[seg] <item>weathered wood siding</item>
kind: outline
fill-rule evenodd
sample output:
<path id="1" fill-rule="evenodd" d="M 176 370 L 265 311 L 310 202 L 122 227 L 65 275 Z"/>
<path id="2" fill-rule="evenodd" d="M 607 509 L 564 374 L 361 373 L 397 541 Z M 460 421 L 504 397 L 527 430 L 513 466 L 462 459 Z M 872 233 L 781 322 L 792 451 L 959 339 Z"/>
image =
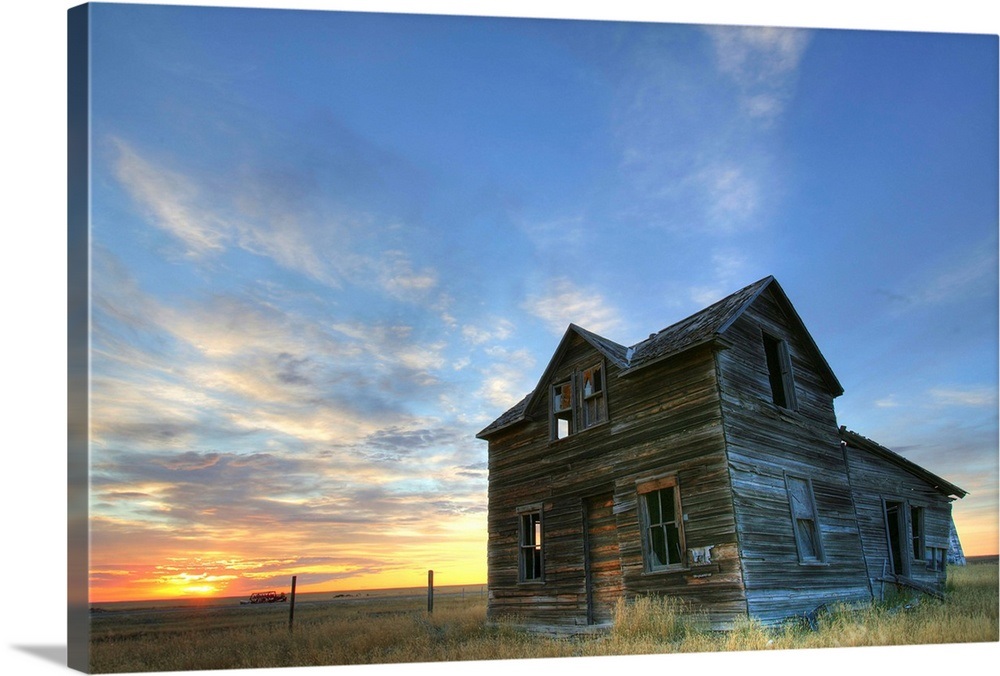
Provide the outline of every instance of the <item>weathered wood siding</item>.
<path id="1" fill-rule="evenodd" d="M 905 504 L 904 545 L 901 549 L 906 557 L 904 577 L 942 592 L 946 578 L 945 569 L 933 570 L 928 567 L 926 560 L 914 557 L 912 547 L 913 525 L 909 518 L 909 507 L 923 507 L 924 533 L 924 546 L 949 550 L 952 513 L 951 500 L 923 480 L 895 464 L 870 452 L 848 445 L 845 449 L 864 554 L 874 593 L 881 598 L 884 589 L 892 586 L 884 581 L 893 577 L 890 561 L 887 526 L 884 509 L 885 500 Z"/>
<path id="2" fill-rule="evenodd" d="M 826 602 L 871 599 L 871 595 L 844 458 L 841 451 L 832 393 L 811 353 L 808 341 L 800 332 L 789 329 L 792 324 L 770 292 L 763 293 L 724 334 L 732 347 L 719 353 L 718 358 L 728 460 L 749 613 L 768 624 L 792 615 L 809 613 Z M 823 556 L 820 562 L 800 562 L 785 475 L 811 480 Z M 797 405 L 794 411 L 773 404 L 763 341 L 763 331 L 786 342 L 791 360 Z"/>
<path id="3" fill-rule="evenodd" d="M 736 528 L 725 453 L 715 361 L 711 349 L 701 349 L 622 378 L 613 363 L 605 362 L 608 422 L 557 441 L 550 441 L 547 396 L 542 398 L 532 420 L 502 430 L 489 439 L 489 617 L 514 616 L 534 625 L 582 625 L 588 622 L 588 579 L 593 621 L 607 621 L 613 599 L 644 594 L 668 594 L 682 598 L 707 611 L 715 624 L 724 625 L 747 611 L 737 551 Z M 679 486 L 687 548 L 711 547 L 711 563 L 652 574 L 644 571 L 636 481 L 674 472 Z M 538 503 L 543 505 L 544 581 L 518 582 L 517 508 Z M 552 384 L 596 362 L 600 354 L 583 339 L 573 339 L 552 377 Z M 585 537 L 587 513 L 603 527 Z M 610 515 L 597 496 L 610 496 Z M 585 565 L 589 546 L 592 565 Z M 613 518 L 614 530 L 605 528 Z M 612 552 L 618 563 L 609 562 Z"/>

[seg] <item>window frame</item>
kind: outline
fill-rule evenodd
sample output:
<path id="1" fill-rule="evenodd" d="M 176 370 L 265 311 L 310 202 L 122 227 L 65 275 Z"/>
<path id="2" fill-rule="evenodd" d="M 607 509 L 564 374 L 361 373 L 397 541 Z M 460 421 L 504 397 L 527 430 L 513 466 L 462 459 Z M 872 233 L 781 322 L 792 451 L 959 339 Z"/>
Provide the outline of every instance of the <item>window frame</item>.
<path id="1" fill-rule="evenodd" d="M 646 478 L 636 482 L 637 507 L 643 558 L 644 573 L 671 572 L 688 568 L 685 529 L 684 525 L 685 519 L 681 497 L 680 483 L 676 473 Z M 662 564 L 656 562 L 651 536 L 652 529 L 657 526 L 664 527 L 669 524 L 673 524 L 677 533 L 677 546 L 679 553 L 679 562 L 669 563 L 669 551 L 670 545 L 668 533 L 665 529 L 663 536 L 668 563 Z M 667 489 L 671 489 L 674 512 L 674 520 L 652 524 L 650 516 L 646 496 L 652 493 L 661 493 Z"/>
<path id="2" fill-rule="evenodd" d="M 549 388 L 549 405 L 550 441 L 556 442 L 608 422 L 606 366 L 602 358 L 589 367 L 573 371 L 570 375 L 551 384 Z M 588 394 L 585 390 L 587 383 L 599 382 L 599 387 Z M 568 406 L 563 406 L 568 396 Z"/>
<path id="3" fill-rule="evenodd" d="M 786 340 L 762 329 L 762 341 L 765 358 L 765 366 L 767 371 L 772 403 L 785 410 L 794 411 L 798 410 L 798 404 L 795 389 L 795 380 L 790 351 Z"/>
<path id="4" fill-rule="evenodd" d="M 606 392 L 606 384 L 604 376 L 604 364 L 603 360 L 592 366 L 581 371 L 580 379 L 580 395 L 581 409 L 580 430 L 589 429 L 607 421 Z M 597 387 L 594 387 L 588 395 L 587 389 L 588 383 L 597 383 Z M 592 414 L 594 419 L 589 419 Z"/>
<path id="5" fill-rule="evenodd" d="M 541 504 L 533 504 L 517 508 L 517 538 L 518 584 L 545 584 L 545 559 L 544 548 L 545 542 L 544 529 L 543 508 Z M 526 523 L 531 525 L 526 528 Z"/>
<path id="6" fill-rule="evenodd" d="M 938 572 L 942 572 L 946 570 L 948 548 L 929 546 L 925 548 L 925 562 L 927 570 Z"/>
<path id="7" fill-rule="evenodd" d="M 815 498 L 815 492 L 811 478 L 785 472 L 784 480 L 793 534 L 795 541 L 798 558 L 800 565 L 826 565 L 825 549 L 823 544 L 822 529 Z M 803 482 L 807 492 L 807 506 L 812 514 L 796 512 L 796 505 L 801 501 L 793 499 L 792 482 Z M 799 521 L 811 521 L 814 535 L 813 540 L 815 544 L 813 556 L 807 553 L 807 543 L 799 527 Z"/>
<path id="8" fill-rule="evenodd" d="M 550 389 L 550 439 L 555 440 L 561 440 L 576 433 L 575 426 L 576 419 L 575 410 L 575 393 L 574 380 L 571 376 L 568 380 L 562 380 L 552 385 Z M 568 393 L 569 404 L 564 409 L 561 405 L 566 398 Z M 566 424 L 566 433 L 561 433 L 561 422 Z"/>
<path id="9" fill-rule="evenodd" d="M 927 547 L 926 543 L 925 510 L 922 505 L 909 504 L 910 534 L 910 552 L 911 556 L 914 561 L 921 561 L 925 560 Z"/>

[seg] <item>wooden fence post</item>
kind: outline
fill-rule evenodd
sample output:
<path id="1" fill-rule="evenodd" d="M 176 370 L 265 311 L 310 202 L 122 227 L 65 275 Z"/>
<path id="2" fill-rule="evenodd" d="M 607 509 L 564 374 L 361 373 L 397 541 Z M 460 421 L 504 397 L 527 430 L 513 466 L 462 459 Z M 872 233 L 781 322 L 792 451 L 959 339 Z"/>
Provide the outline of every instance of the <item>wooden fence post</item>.
<path id="1" fill-rule="evenodd" d="M 294 609 L 295 604 L 296 582 L 297 576 L 292 576 L 291 587 L 290 601 L 289 612 L 289 629 L 290 633 L 293 629 Z"/>
<path id="2" fill-rule="evenodd" d="M 427 611 L 429 614 L 433 612 L 433 570 L 428 570 L 428 584 L 427 607 Z"/>

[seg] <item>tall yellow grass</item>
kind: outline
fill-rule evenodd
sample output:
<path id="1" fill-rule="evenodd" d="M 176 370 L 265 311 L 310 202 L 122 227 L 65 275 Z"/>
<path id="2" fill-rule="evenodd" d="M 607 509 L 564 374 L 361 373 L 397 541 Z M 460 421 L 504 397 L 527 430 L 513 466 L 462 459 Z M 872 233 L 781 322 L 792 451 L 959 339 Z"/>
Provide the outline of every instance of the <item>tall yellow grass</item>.
<path id="1" fill-rule="evenodd" d="M 670 598 L 641 598 L 616 606 L 612 629 L 601 634 L 562 639 L 526 633 L 511 623 L 486 624 L 484 600 L 440 597 L 431 616 L 426 613 L 419 598 L 346 604 L 319 604 L 297 607 L 294 632 L 287 630 L 287 607 L 259 608 L 238 607 L 213 610 L 94 615 L 90 666 L 95 673 L 472 660 L 750 650 L 998 641 L 998 565 L 994 563 L 950 568 L 946 602 L 923 597 L 901 597 L 862 607 L 835 606 L 818 617 L 816 631 L 798 621 L 770 629 L 751 619 L 740 620 L 730 632 L 709 632 L 706 616 Z"/>

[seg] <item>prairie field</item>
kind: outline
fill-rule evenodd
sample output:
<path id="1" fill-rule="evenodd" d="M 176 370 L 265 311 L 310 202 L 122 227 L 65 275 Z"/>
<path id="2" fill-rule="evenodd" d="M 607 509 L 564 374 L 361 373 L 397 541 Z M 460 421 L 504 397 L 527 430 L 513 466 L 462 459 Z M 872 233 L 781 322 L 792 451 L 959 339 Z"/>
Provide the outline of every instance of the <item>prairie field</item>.
<path id="1" fill-rule="evenodd" d="M 949 568 L 945 601 L 925 596 L 896 595 L 881 603 L 856 607 L 832 607 L 819 614 L 811 626 L 803 620 L 768 629 L 751 620 L 740 622 L 731 632 L 708 632 L 699 614 L 665 599 L 642 598 L 617 606 L 613 626 L 605 632 L 573 637 L 556 637 L 529 633 L 516 628 L 515 618 L 491 624 L 486 623 L 486 603 L 478 586 L 468 594 L 455 588 L 436 591 L 433 614 L 427 614 L 426 590 L 382 594 L 306 595 L 295 604 L 293 629 L 289 630 L 289 603 L 253 605 L 225 604 L 144 608 L 139 605 L 92 609 L 91 670 L 98 673 L 505 659 L 723 651 L 986 642 L 998 642 L 998 564 L 994 561 Z"/>

